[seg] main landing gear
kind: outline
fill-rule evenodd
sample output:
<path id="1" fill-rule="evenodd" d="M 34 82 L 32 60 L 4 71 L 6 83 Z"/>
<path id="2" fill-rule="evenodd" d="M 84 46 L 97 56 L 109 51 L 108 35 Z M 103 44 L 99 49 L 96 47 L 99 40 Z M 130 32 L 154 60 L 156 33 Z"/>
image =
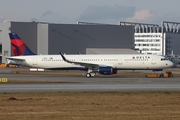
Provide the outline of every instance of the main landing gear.
<path id="1" fill-rule="evenodd" d="M 93 77 L 97 74 L 95 73 L 87 73 L 86 76 L 88 78 Z"/>
<path id="2" fill-rule="evenodd" d="M 91 76 L 90 72 L 89 74 L 88 72 L 86 75 L 87 78 L 90 78 Z"/>
<path id="3" fill-rule="evenodd" d="M 86 74 L 87 79 L 88 78 L 96 76 L 97 71 L 96 73 L 96 71 L 92 69 L 88 69 L 87 73 Z"/>

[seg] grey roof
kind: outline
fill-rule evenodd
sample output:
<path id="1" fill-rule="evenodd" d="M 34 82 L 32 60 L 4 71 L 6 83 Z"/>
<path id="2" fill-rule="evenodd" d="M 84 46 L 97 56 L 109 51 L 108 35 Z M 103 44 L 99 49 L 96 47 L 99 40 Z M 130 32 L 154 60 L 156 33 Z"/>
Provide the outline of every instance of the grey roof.
<path id="1" fill-rule="evenodd" d="M 86 50 L 86 54 L 141 54 L 136 51 L 132 49 L 122 49 L 116 48 L 118 49 L 112 48 L 87 48 Z"/>

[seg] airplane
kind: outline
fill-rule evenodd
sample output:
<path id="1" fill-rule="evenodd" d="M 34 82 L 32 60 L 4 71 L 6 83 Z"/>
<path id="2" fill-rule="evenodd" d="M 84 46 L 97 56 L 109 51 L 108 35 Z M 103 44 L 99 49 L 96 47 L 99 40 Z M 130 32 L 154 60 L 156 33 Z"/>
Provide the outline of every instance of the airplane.
<path id="1" fill-rule="evenodd" d="M 9 61 L 12 61 L 22 65 L 39 68 L 54 70 L 82 70 L 87 71 L 86 76 L 88 78 L 95 76 L 97 73 L 105 75 L 109 75 L 116 74 L 118 70 L 146 70 L 161 71 L 166 68 L 172 68 L 174 64 L 170 60 L 163 56 L 158 55 L 136 54 L 93 54 L 89 55 L 85 54 L 69 55 L 60 53 L 60 55 L 36 55 L 28 48 L 20 37 L 15 33 L 9 33 L 10 38 L 13 44 L 14 44 L 12 48 L 14 53 L 14 55 L 20 55 L 18 56 L 9 57 L 5 58 Z M 20 43 L 24 46 L 20 48 L 19 46 L 21 46 L 19 43 Z M 12 39 L 15 38 L 17 39 Z M 20 42 L 18 43 L 19 40 Z"/>

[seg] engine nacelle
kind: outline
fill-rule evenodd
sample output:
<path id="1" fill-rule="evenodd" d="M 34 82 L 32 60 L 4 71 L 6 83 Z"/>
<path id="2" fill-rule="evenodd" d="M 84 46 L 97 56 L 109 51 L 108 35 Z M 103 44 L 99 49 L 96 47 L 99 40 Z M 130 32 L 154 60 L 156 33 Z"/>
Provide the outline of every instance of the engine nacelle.
<path id="1" fill-rule="evenodd" d="M 117 70 L 112 68 L 113 67 L 99 67 L 99 74 L 107 75 L 116 74 L 117 74 Z"/>

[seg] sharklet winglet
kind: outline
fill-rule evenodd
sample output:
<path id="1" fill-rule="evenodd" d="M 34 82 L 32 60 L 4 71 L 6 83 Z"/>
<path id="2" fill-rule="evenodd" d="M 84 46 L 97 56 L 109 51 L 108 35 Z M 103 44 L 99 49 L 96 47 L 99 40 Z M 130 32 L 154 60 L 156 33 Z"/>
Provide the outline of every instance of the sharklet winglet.
<path id="1" fill-rule="evenodd" d="M 66 59 L 62 53 L 60 52 L 59 52 L 64 61 L 66 61 Z"/>

